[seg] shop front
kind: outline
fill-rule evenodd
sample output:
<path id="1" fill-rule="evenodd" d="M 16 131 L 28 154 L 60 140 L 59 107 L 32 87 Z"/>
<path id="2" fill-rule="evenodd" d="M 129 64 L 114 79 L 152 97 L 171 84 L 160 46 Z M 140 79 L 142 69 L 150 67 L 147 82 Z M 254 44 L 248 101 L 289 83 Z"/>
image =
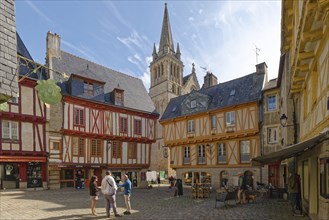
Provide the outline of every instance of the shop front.
<path id="1" fill-rule="evenodd" d="M 107 168 L 106 166 L 92 165 L 59 165 L 60 169 L 60 189 L 69 188 L 82 189 L 87 188 L 89 187 L 91 176 L 96 175 L 97 176 L 99 180 L 102 180 L 102 178 L 105 174 L 105 172 Z M 100 182 L 102 181 L 98 181 L 99 186 L 102 183 Z"/>
<path id="2" fill-rule="evenodd" d="M 14 156 L 0 156 L 0 189 L 19 189 L 32 188 L 47 187 L 46 166 L 46 157 L 35 157 L 25 156 L 27 157 L 22 156 L 18 157 Z"/>

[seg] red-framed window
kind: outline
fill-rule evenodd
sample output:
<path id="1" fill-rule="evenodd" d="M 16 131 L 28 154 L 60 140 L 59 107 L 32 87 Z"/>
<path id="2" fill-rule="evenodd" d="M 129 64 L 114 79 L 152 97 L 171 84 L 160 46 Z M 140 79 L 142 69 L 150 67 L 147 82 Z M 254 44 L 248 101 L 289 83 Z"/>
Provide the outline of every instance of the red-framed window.
<path id="1" fill-rule="evenodd" d="M 85 155 L 85 140 L 84 138 L 74 137 L 73 138 L 73 143 L 72 141 L 73 147 L 73 155 L 75 156 L 79 156 L 81 157 Z"/>
<path id="2" fill-rule="evenodd" d="M 123 105 L 124 101 L 124 92 L 122 91 L 116 90 L 115 93 L 115 104 L 118 105 Z"/>
<path id="3" fill-rule="evenodd" d="M 142 133 L 142 124 L 141 120 L 137 119 L 135 119 L 134 122 L 134 134 L 139 135 L 143 134 Z"/>
<path id="4" fill-rule="evenodd" d="M 94 84 L 90 82 L 84 81 L 84 94 L 86 94 L 92 96 L 94 95 Z"/>
<path id="5" fill-rule="evenodd" d="M 128 131 L 128 121 L 126 117 L 120 117 L 119 120 L 119 132 L 122 133 L 127 133 Z"/>
<path id="6" fill-rule="evenodd" d="M 112 157 L 115 158 L 121 158 L 122 146 L 121 148 L 122 144 L 121 142 L 114 141 L 112 144 Z"/>
<path id="7" fill-rule="evenodd" d="M 100 140 L 92 139 L 91 142 L 91 156 L 102 156 L 102 141 Z"/>
<path id="8" fill-rule="evenodd" d="M 74 125 L 79 126 L 84 126 L 85 124 L 84 113 L 84 109 L 74 108 Z"/>

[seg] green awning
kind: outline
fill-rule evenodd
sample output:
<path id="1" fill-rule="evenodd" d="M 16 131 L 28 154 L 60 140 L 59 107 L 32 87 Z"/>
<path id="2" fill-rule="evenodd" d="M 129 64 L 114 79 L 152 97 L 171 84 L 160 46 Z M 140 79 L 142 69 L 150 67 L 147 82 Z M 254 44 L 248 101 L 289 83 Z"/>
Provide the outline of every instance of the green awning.
<path id="1" fill-rule="evenodd" d="M 329 139 L 329 131 L 320 134 L 319 135 L 312 138 L 303 142 L 298 143 L 285 148 L 267 155 L 260 156 L 252 159 L 252 163 L 254 166 L 267 164 L 277 162 L 279 162 L 285 159 L 295 156 L 297 156 L 308 150 L 312 149 L 314 147 L 325 140 Z"/>

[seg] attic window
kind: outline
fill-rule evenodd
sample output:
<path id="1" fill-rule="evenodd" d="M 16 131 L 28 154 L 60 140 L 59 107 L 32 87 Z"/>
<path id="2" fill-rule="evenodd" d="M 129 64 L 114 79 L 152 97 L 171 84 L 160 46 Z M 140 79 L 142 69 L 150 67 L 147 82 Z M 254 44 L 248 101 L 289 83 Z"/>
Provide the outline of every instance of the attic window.
<path id="1" fill-rule="evenodd" d="M 116 105 L 120 105 L 123 106 L 124 102 L 124 94 L 123 90 L 119 90 L 115 89 L 115 103 Z"/>
<path id="2" fill-rule="evenodd" d="M 191 108 L 196 108 L 196 100 L 192 100 L 191 103 Z"/>
<path id="3" fill-rule="evenodd" d="M 93 96 L 94 92 L 94 87 L 93 83 L 85 81 L 84 82 L 84 94 L 88 95 Z"/>
<path id="4" fill-rule="evenodd" d="M 175 106 L 172 108 L 172 112 L 175 112 L 177 108 L 177 106 Z"/>
<path id="5" fill-rule="evenodd" d="M 231 90 L 230 95 L 230 96 L 234 96 L 236 91 L 235 90 Z"/>

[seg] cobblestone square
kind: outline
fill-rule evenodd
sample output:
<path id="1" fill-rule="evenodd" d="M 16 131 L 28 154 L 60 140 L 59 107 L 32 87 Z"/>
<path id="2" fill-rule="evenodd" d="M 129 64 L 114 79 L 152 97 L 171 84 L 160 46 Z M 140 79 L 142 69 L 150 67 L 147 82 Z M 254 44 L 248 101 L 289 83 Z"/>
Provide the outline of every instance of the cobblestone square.
<path id="1" fill-rule="evenodd" d="M 132 207 L 132 214 L 128 216 L 124 216 L 119 219 L 240 219 L 238 220 L 247 219 L 290 219 L 300 219 L 292 215 L 291 208 L 289 202 L 285 200 L 279 199 L 257 198 L 256 203 L 234 205 L 234 201 L 227 209 L 223 204 L 218 204 L 215 209 L 215 192 L 212 192 L 210 198 L 200 199 L 192 199 L 190 188 L 184 188 L 184 196 L 180 197 L 174 197 L 174 190 L 165 186 L 148 189 L 133 189 L 131 201 Z M 0 220 L 13 219 L 108 219 L 105 214 L 104 202 L 101 194 L 97 204 L 97 210 L 98 216 L 91 216 L 89 194 L 87 189 L 82 190 L 66 189 L 61 190 L 31 191 L 25 191 L 5 190 L 0 192 Z M 117 204 L 120 215 L 125 211 L 124 204 L 123 193 L 119 192 L 117 196 Z M 111 212 L 111 219 L 115 218 Z M 307 216 L 301 219 L 307 220 Z"/>

